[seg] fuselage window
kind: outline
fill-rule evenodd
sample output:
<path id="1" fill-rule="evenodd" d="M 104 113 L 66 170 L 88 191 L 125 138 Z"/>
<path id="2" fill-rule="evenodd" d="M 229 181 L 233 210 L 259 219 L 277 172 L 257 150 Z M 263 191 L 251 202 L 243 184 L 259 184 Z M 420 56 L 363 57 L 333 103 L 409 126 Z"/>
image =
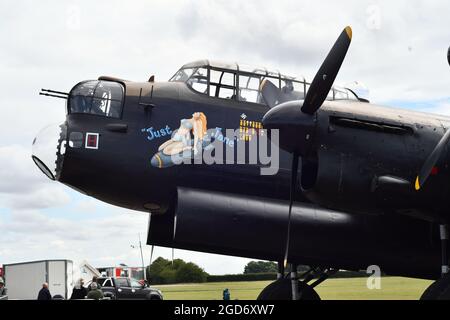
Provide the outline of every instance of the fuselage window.
<path id="1" fill-rule="evenodd" d="M 80 132 L 71 132 L 69 138 L 69 147 L 74 148 L 81 148 L 83 145 L 83 134 Z"/>
<path id="2" fill-rule="evenodd" d="M 83 113 L 99 115 L 107 117 L 117 118 L 121 118 L 124 93 L 124 87 L 119 83 L 108 81 L 88 81 L 78 85 L 71 91 L 69 99 L 69 113 Z"/>

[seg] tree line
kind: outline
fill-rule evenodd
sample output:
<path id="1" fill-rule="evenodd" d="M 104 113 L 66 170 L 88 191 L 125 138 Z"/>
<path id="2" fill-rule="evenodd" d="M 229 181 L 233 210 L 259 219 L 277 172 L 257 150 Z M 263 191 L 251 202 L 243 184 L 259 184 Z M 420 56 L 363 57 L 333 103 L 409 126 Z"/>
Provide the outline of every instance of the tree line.
<path id="1" fill-rule="evenodd" d="M 150 283 L 155 284 L 193 283 L 200 283 L 207 282 L 208 278 L 215 279 L 218 277 L 227 277 L 225 276 L 211 276 L 202 268 L 196 264 L 191 262 L 186 262 L 181 259 L 168 260 L 161 257 L 158 257 L 151 265 L 146 268 L 147 278 L 150 279 Z M 244 279 L 247 277 L 250 279 L 259 279 L 255 274 L 260 274 L 264 279 L 273 277 L 271 275 L 275 275 L 277 271 L 277 264 L 272 262 L 262 261 L 251 261 L 245 266 L 243 274 L 237 275 Z"/>
<path id="2" fill-rule="evenodd" d="M 275 262 L 263 261 L 250 261 L 245 267 L 243 273 L 239 274 L 221 275 L 210 275 L 202 268 L 196 264 L 191 262 L 186 262 L 181 259 L 170 260 L 159 257 L 151 265 L 146 268 L 147 277 L 151 284 L 164 284 L 187 283 L 221 282 L 238 281 L 276 280 L 278 267 Z M 363 271 L 359 272 L 345 271 L 340 271 L 331 277 L 335 278 L 364 277 L 368 275 Z M 309 269 L 305 266 L 299 266 L 298 270 L 301 274 Z"/>

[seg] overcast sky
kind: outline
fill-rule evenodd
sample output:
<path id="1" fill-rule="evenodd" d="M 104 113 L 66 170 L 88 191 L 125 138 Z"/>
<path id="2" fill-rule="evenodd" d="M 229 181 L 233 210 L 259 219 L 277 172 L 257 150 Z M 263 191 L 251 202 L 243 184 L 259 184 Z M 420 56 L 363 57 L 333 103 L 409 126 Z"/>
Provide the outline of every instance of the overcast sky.
<path id="1" fill-rule="evenodd" d="M 60 184 L 51 182 L 34 167 L 30 156 L 32 140 L 38 131 L 47 124 L 64 122 L 65 113 L 63 101 L 38 96 L 39 88 L 46 88 L 67 91 L 77 82 L 106 75 L 141 81 L 155 73 L 157 81 L 166 81 L 183 63 L 204 58 L 239 62 L 279 69 L 282 73 L 312 78 L 340 32 L 347 25 L 353 26 L 353 41 L 336 83 L 344 84 L 357 80 L 369 87 L 372 102 L 450 115 L 450 72 L 445 55 L 450 44 L 450 29 L 449 25 L 450 1 L 360 1 L 277 1 L 58 1 L 33 1 L 1 0 L 0 7 L 0 264 L 40 259 L 59 258 L 78 261 L 86 259 L 97 267 L 122 263 L 140 265 L 139 252 L 129 246 L 137 243 L 139 232 L 146 239 L 147 215 L 111 206 L 79 194 Z M 175 250 L 175 257 L 195 262 L 213 274 L 242 272 L 246 259 Z M 155 248 L 155 255 L 171 258 L 171 249 Z M 145 254 L 148 261 L 150 249 L 147 245 Z"/>

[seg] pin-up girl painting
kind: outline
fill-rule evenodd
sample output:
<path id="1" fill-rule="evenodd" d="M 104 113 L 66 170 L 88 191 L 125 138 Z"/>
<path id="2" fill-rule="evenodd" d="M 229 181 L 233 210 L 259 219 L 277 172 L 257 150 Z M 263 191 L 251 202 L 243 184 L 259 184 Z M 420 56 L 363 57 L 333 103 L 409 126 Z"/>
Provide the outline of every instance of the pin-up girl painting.
<path id="1" fill-rule="evenodd" d="M 174 132 L 171 139 L 162 144 L 158 149 L 158 153 L 153 156 L 151 163 L 154 167 L 163 168 L 174 166 L 174 158 L 180 159 L 187 158 L 191 158 L 198 154 L 204 147 L 210 143 L 209 139 L 207 139 L 207 119 L 203 112 L 195 112 L 190 119 L 182 119 L 180 122 L 180 127 L 176 130 Z"/>

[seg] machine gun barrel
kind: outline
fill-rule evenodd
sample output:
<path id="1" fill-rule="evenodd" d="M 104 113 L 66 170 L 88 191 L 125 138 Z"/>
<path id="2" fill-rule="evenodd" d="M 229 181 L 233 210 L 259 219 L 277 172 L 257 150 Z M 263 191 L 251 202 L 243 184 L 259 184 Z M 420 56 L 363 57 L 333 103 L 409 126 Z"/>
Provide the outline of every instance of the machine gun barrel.
<path id="1" fill-rule="evenodd" d="M 41 95 L 46 96 L 59 98 L 61 99 L 65 99 L 67 100 L 69 96 L 69 93 L 47 89 L 41 89 L 41 92 L 38 94 Z"/>
<path id="2" fill-rule="evenodd" d="M 40 92 L 39 95 L 41 95 L 46 96 L 59 98 L 67 100 L 68 98 L 68 96 L 58 95 L 51 94 L 47 93 Z"/>
<path id="3" fill-rule="evenodd" d="M 57 94 L 69 96 L 69 93 L 58 91 L 47 89 L 41 89 L 42 92 L 45 92 Z"/>

